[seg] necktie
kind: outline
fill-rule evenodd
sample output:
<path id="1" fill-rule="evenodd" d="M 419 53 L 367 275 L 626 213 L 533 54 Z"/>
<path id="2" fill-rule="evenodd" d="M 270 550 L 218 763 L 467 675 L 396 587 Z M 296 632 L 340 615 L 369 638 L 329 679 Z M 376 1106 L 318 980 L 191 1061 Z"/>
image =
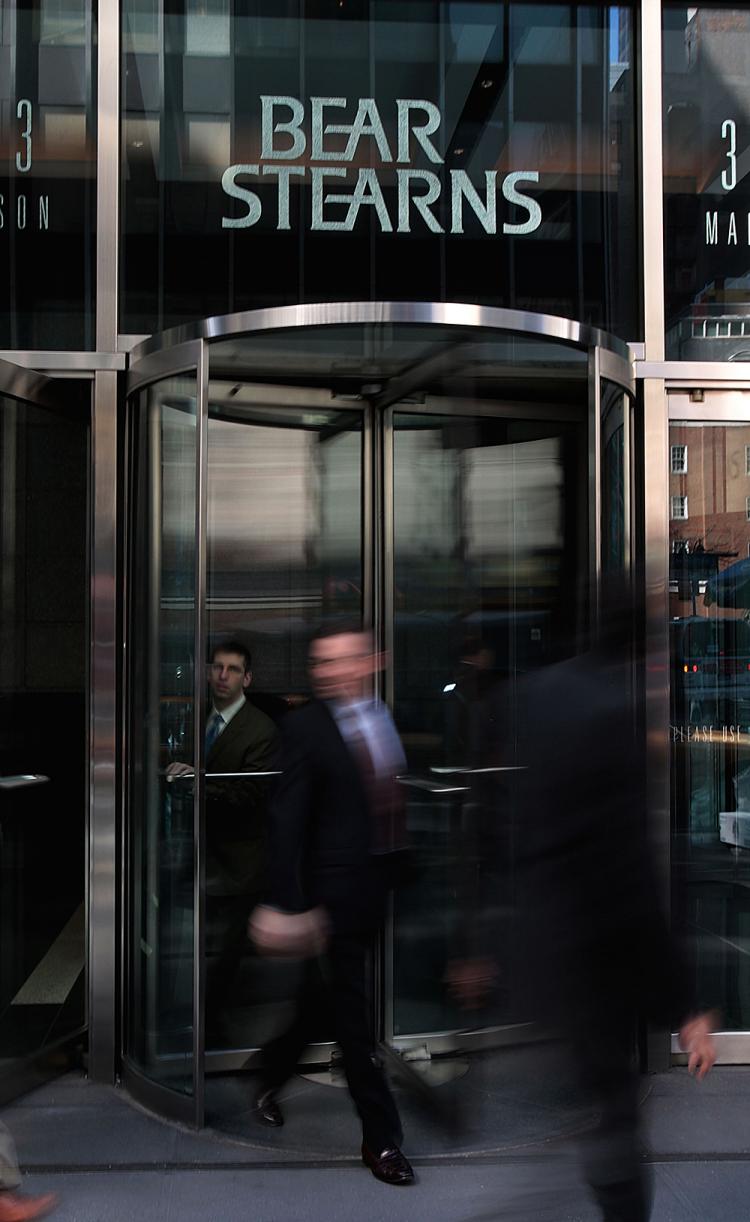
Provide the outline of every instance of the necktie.
<path id="1" fill-rule="evenodd" d="M 372 716 L 368 728 L 372 736 L 370 742 L 362 722 L 357 715 L 350 713 L 346 723 L 345 733 L 347 744 L 358 765 L 369 801 L 371 818 L 371 852 L 378 854 L 389 854 L 406 846 L 405 807 L 401 790 L 395 779 L 394 771 L 390 768 L 379 774 L 376 767 L 372 747 L 376 749 L 378 757 L 383 757 L 382 744 L 378 748 L 378 734 L 382 735 L 382 722 Z"/>
<path id="2" fill-rule="evenodd" d="M 214 712 L 207 725 L 205 740 L 205 753 L 207 757 L 224 725 L 224 720 L 220 713 Z"/>

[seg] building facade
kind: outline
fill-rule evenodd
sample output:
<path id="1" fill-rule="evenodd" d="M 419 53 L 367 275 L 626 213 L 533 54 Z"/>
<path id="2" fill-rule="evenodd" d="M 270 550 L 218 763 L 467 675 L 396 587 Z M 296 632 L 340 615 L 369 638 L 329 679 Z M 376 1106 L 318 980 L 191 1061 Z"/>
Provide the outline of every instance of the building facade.
<path id="1" fill-rule="evenodd" d="M 655 3 L 579 6 L 424 0 L 279 0 L 236 7 L 231 0 L 2 2 L 0 9 L 0 330 L 2 433 L 2 789 L 4 796 L 0 1046 L 15 1090 L 31 1064 L 88 1035 L 90 1073 L 104 1081 L 120 1071 L 153 1106 L 201 1123 L 205 1073 L 247 1065 L 264 1033 L 251 982 L 222 1033 L 205 1025 L 212 876 L 206 852 L 203 661 L 212 642 L 241 634 L 254 647 L 254 689 L 268 707 L 305 696 L 304 637 L 328 613 L 363 615 L 389 654 L 382 683 L 408 747 L 410 823 L 425 866 L 421 883 L 394 907 L 377 975 L 380 1033 L 396 1047 L 440 1052 L 517 1038 L 523 1020 L 508 986 L 468 1034 L 437 981 L 460 919 L 449 884 L 463 801 L 445 778 L 480 762 L 467 727 L 467 665 L 504 685 L 595 627 L 601 574 L 626 573 L 646 605 L 637 705 L 648 753 L 649 828 L 699 991 L 723 1008 L 722 1059 L 750 1060 L 750 995 L 744 962 L 750 804 L 750 293 L 750 9 Z M 164 767 L 177 758 L 195 764 L 195 784 L 167 786 Z M 663 1064 L 670 1044 L 664 1032 L 652 1045 Z"/>

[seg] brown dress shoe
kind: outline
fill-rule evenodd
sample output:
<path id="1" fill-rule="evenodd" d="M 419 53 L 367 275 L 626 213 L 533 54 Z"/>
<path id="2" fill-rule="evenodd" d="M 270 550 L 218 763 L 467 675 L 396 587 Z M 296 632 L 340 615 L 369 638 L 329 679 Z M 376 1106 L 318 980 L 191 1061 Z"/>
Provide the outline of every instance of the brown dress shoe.
<path id="1" fill-rule="evenodd" d="M 0 1192 L 0 1222 L 29 1222 L 46 1214 L 56 1206 L 58 1198 L 52 1193 L 37 1195 L 25 1195 L 6 1190 Z"/>
<path id="2" fill-rule="evenodd" d="M 375 1177 L 385 1183 L 398 1186 L 403 1186 L 413 1184 L 415 1179 L 413 1169 L 398 1147 L 385 1148 L 379 1154 L 375 1153 L 364 1143 L 362 1149 L 362 1159 L 364 1164 L 369 1167 Z"/>
<path id="3" fill-rule="evenodd" d="M 261 1123 L 274 1127 L 281 1127 L 284 1123 L 283 1114 L 272 1090 L 263 1090 L 256 1096 L 254 1104 L 255 1115 Z"/>

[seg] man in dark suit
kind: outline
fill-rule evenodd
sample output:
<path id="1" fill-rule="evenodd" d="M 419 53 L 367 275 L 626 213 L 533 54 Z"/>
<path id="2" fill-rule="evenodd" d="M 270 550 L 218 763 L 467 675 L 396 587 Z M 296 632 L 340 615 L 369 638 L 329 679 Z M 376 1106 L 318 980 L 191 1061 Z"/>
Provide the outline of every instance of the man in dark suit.
<path id="1" fill-rule="evenodd" d="M 527 676 L 517 685 L 513 710 L 515 725 L 505 727 L 505 741 L 516 743 L 515 770 L 509 772 L 515 809 L 519 955 L 518 981 L 531 1016 L 557 1028 L 567 1041 L 567 1051 L 581 1084 L 596 1106 L 599 1124 L 582 1140 L 584 1171 L 605 1222 L 646 1222 L 651 1213 L 649 1183 L 638 1145 L 638 1086 L 634 1050 L 639 1021 L 649 1020 L 669 1031 L 676 1018 L 691 1072 L 702 1080 L 716 1057 L 710 1030 L 716 1021 L 705 999 L 693 997 L 678 945 L 671 940 L 660 900 L 661 889 L 645 824 L 646 801 L 643 750 L 636 735 L 629 692 L 633 680 L 629 641 L 632 610 L 626 590 L 604 588 L 602 625 L 594 647 Z"/>
<path id="2" fill-rule="evenodd" d="M 207 941 L 210 960 L 207 987 L 208 1037 L 211 1044 L 220 1039 L 220 1023 L 231 1000 L 231 994 L 246 941 L 245 930 L 248 915 L 260 898 L 265 880 L 267 805 L 270 777 L 210 776 L 214 774 L 262 773 L 274 770 L 277 762 L 278 732 L 273 721 L 246 698 L 252 681 L 251 653 L 240 640 L 224 640 L 214 648 L 207 672 L 213 700 L 206 722 L 206 857 Z M 172 776 L 193 772 L 192 764 L 171 764 L 166 773 Z"/>
<path id="3" fill-rule="evenodd" d="M 265 1047 L 263 1083 L 256 1100 L 256 1113 L 263 1122 L 274 1125 L 284 1123 L 276 1094 L 292 1073 L 309 1038 L 311 1020 L 320 1003 L 321 982 L 325 979 L 350 1094 L 361 1119 L 363 1132 L 362 1159 L 377 1178 L 392 1185 L 412 1184 L 414 1173 L 399 1148 L 402 1131 L 395 1103 L 374 1053 L 367 984 L 369 955 L 381 920 L 393 860 L 403 848 L 403 804 L 395 777 L 405 764 L 401 744 L 387 709 L 371 697 L 372 676 L 379 663 L 369 631 L 339 628 L 318 635 L 310 646 L 309 663 L 316 699 L 284 720 L 282 731 L 282 775 L 271 808 L 268 902 L 254 913 L 249 931 L 258 948 L 268 953 L 314 954 L 325 948 L 321 971 L 308 970 L 293 1026 Z"/>

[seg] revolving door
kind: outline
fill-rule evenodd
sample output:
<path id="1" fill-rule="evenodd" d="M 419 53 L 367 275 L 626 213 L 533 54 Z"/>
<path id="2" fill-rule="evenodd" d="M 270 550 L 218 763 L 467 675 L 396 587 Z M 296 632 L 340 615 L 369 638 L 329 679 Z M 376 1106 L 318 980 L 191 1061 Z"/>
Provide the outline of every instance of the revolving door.
<path id="1" fill-rule="evenodd" d="M 297 965 L 273 963 L 243 951 L 218 1022 L 207 1025 L 207 980 L 222 943 L 211 860 L 206 848 L 206 791 L 218 779 L 205 768 L 206 662 L 214 645 L 241 637 L 253 651 L 249 699 L 276 721 L 307 698 L 306 643 L 317 624 L 342 615 L 371 625 L 385 657 L 381 693 L 391 706 L 405 747 L 408 830 L 417 863 L 413 879 L 394 896 L 373 979 L 373 1018 L 380 1038 L 396 1052 L 440 1056 L 523 1038 L 527 1027 L 513 979 L 504 976 L 476 1011 L 460 1011 L 446 983 L 449 963 L 460 954 L 467 904 L 481 897 L 483 919 L 499 952 L 513 935 L 513 852 L 522 828 L 504 812 L 495 728 L 512 708 L 514 683 L 527 671 L 581 647 L 596 624 L 599 575 L 631 569 L 632 375 L 626 347 L 602 333 L 556 318 L 459 305 L 348 303 L 272 309 L 214 319 L 146 341 L 132 355 L 128 385 L 130 457 L 127 842 L 124 1063 L 130 1088 L 159 1110 L 203 1124 L 205 1073 L 252 1068 L 258 1049 L 286 1019 Z M 331 1045 L 322 1028 L 308 1055 L 315 1062 L 330 1059 Z M 191 765 L 177 783 L 167 773 L 173 761 Z M 220 777 L 226 786 L 249 784 L 242 773 Z"/>

